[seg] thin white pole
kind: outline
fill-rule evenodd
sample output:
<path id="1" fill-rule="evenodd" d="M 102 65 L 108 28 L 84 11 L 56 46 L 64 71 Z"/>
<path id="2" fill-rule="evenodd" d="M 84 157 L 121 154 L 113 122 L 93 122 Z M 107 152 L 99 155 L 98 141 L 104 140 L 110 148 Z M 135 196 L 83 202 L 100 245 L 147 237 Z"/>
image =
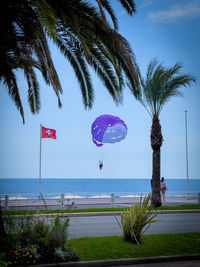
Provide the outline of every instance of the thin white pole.
<path id="1" fill-rule="evenodd" d="M 186 143 L 186 170 L 187 184 L 187 193 L 189 193 L 189 180 L 188 176 L 189 178 L 188 165 L 188 142 L 187 138 L 188 140 L 187 133 L 187 110 L 185 110 L 185 129 Z"/>
<path id="2" fill-rule="evenodd" d="M 41 141 L 42 137 L 41 139 L 42 135 L 42 126 L 40 123 L 40 146 L 39 161 L 39 199 L 41 196 Z"/>

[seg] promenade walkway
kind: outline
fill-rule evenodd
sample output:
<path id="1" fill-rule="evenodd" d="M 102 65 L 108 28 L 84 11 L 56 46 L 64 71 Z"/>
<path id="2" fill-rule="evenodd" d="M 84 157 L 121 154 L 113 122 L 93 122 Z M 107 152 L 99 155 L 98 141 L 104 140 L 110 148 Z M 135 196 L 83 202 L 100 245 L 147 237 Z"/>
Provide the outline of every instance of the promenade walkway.
<path id="1" fill-rule="evenodd" d="M 1 200 L 1 206 L 3 210 L 40 210 L 45 209 L 52 210 L 73 208 L 77 209 L 86 208 L 97 208 L 120 207 L 127 207 L 131 205 L 131 203 L 139 203 L 140 197 L 129 196 L 119 197 L 113 197 L 108 196 L 94 197 L 82 198 L 76 197 L 70 196 L 72 197 L 48 198 L 43 199 L 17 198 L 18 197 L 13 198 L 9 198 L 6 200 L 5 198 Z M 163 205 L 171 205 L 196 204 L 200 204 L 200 199 L 196 196 L 188 196 L 180 197 L 177 196 L 173 197 L 167 197 Z"/>

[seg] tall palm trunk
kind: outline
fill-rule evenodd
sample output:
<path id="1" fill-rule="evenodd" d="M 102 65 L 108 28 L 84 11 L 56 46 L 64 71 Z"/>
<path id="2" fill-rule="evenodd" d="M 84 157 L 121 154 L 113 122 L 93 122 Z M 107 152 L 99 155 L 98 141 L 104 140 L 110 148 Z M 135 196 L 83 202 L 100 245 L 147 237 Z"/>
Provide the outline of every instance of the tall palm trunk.
<path id="1" fill-rule="evenodd" d="M 162 205 L 160 191 L 160 148 L 162 145 L 162 141 L 163 139 L 161 131 L 161 126 L 159 120 L 157 116 L 154 116 L 152 121 L 151 134 L 151 146 L 153 150 L 153 154 L 152 173 L 152 179 L 151 184 L 152 192 L 151 203 L 154 207 L 158 207 Z"/>

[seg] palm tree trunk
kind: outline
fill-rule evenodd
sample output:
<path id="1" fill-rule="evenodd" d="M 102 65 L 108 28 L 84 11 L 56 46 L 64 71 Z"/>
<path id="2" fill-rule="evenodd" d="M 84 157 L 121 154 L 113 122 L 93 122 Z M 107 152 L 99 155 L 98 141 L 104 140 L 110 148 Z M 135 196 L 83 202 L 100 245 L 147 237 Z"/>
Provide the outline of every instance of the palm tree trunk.
<path id="1" fill-rule="evenodd" d="M 152 191 L 151 204 L 155 207 L 159 207 L 163 204 L 161 203 L 160 186 L 160 149 L 156 149 L 158 150 L 153 150 L 153 158 L 152 175 L 152 181 L 151 185 L 152 187 Z"/>
<path id="2" fill-rule="evenodd" d="M 158 116 L 154 116 L 153 118 L 151 132 L 151 146 L 153 150 L 153 154 L 152 173 L 152 177 L 151 186 L 152 190 L 151 203 L 154 207 L 158 207 L 162 205 L 160 191 L 160 148 L 162 145 L 162 141 L 163 139 L 161 131 L 161 126 L 158 118 L 156 117 Z"/>

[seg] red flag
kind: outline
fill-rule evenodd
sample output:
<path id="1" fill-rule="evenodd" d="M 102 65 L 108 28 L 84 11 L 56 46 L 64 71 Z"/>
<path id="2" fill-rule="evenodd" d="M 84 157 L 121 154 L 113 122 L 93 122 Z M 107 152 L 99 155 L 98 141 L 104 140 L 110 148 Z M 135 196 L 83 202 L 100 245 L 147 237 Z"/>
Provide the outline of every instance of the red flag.
<path id="1" fill-rule="evenodd" d="M 56 139 L 56 130 L 52 129 L 46 128 L 42 126 L 42 133 L 41 138 L 51 138 Z"/>

